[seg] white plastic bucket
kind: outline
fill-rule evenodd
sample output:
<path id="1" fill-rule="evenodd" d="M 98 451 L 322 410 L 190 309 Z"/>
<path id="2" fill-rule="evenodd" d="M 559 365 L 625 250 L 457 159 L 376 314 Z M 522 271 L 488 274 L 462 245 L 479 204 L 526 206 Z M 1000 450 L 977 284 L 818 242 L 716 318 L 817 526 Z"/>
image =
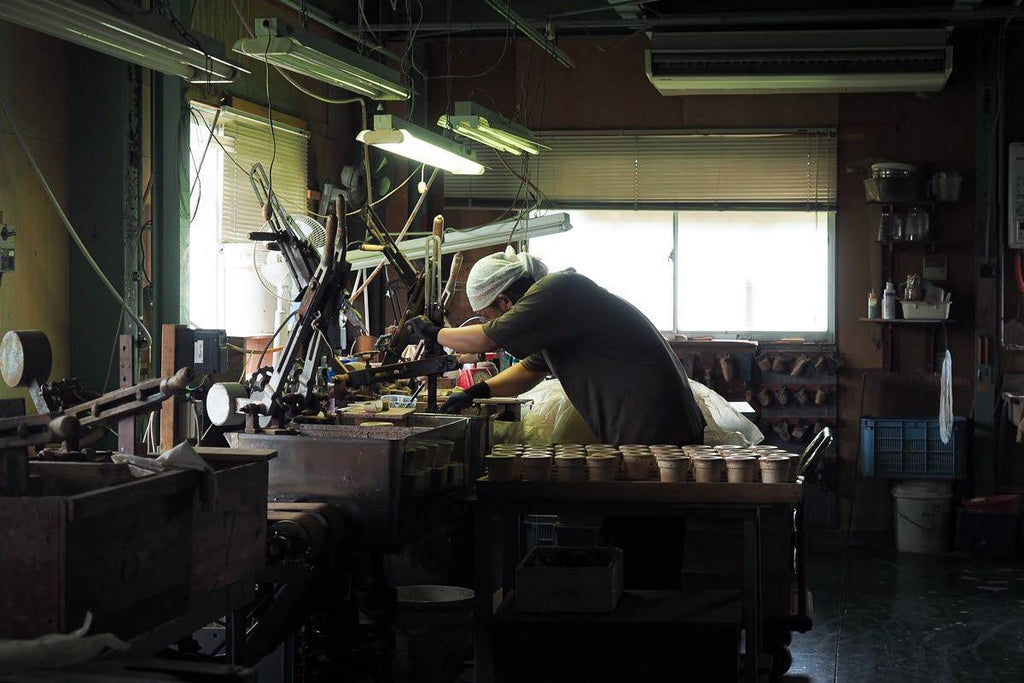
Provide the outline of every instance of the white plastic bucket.
<path id="1" fill-rule="evenodd" d="M 897 551 L 911 553 L 940 554 L 946 550 L 948 534 L 947 529 L 952 497 L 952 482 L 915 480 L 897 484 L 893 488 Z"/>

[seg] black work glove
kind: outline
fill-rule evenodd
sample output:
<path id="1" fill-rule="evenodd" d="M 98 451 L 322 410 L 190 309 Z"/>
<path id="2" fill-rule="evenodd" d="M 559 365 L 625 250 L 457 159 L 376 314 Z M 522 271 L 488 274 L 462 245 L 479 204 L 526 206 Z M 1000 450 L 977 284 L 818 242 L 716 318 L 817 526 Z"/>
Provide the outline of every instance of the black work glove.
<path id="1" fill-rule="evenodd" d="M 410 319 L 406 323 L 405 328 L 410 337 L 410 341 L 414 343 L 421 340 L 436 344 L 438 339 L 438 335 L 441 328 L 436 325 L 425 315 L 421 315 Z"/>
<path id="2" fill-rule="evenodd" d="M 481 399 L 490 398 L 491 394 L 490 388 L 485 382 L 481 382 L 464 391 L 454 394 L 445 402 L 441 408 L 440 412 L 448 414 L 457 414 L 470 407 L 475 399 Z"/>

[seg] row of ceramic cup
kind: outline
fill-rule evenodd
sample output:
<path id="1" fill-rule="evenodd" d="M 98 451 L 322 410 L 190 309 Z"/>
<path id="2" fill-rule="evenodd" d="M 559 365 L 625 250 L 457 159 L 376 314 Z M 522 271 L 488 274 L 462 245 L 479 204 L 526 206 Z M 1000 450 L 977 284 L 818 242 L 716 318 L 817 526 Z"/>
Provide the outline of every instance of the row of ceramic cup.
<path id="1" fill-rule="evenodd" d="M 586 445 L 525 446 L 518 444 L 496 445 L 491 454 L 486 457 L 489 478 L 493 481 L 517 480 L 521 477 L 527 481 L 548 481 L 554 464 L 557 481 L 612 481 L 620 477 L 631 480 L 647 480 L 653 477 L 656 464 L 657 475 L 662 481 L 685 482 L 692 470 L 694 480 L 701 483 L 720 482 L 724 471 L 726 480 L 733 483 L 756 481 L 759 470 L 762 483 L 780 483 L 796 480 L 798 456 L 784 452 L 774 447 L 709 446 L 639 445 L 616 446 L 600 444 Z"/>

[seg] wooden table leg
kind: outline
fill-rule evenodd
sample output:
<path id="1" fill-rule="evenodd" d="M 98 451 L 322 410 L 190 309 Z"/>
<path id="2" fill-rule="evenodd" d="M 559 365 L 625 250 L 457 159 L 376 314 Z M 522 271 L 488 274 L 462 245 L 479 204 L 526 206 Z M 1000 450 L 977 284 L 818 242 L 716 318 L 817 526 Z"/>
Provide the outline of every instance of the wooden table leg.
<path id="1" fill-rule="evenodd" d="M 475 643 L 475 680 L 479 683 L 493 683 L 494 678 L 493 663 L 493 638 L 492 631 L 493 611 L 492 598 L 495 588 L 495 582 L 492 573 L 492 553 L 491 518 L 489 509 L 478 502 L 474 504 L 474 621 Z"/>
<path id="2" fill-rule="evenodd" d="M 754 508 L 743 518 L 744 534 L 744 576 L 743 599 L 743 617 L 745 637 L 745 648 L 744 665 L 745 679 L 751 683 L 757 683 L 758 659 L 762 649 L 761 638 L 762 624 L 761 603 L 761 531 L 760 508 Z"/>

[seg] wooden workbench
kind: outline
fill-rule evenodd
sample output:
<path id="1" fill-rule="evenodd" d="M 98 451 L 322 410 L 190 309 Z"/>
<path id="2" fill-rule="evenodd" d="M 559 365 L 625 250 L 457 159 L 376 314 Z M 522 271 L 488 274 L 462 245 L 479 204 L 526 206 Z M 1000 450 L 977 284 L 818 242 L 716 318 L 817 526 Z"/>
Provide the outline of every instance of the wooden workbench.
<path id="1" fill-rule="evenodd" d="M 515 608 L 515 570 L 524 555 L 519 545 L 521 515 L 578 512 L 625 517 L 684 517 L 692 512 L 741 520 L 743 529 L 743 580 L 738 595 L 741 607 L 738 612 L 719 611 L 713 616 L 719 621 L 731 619 L 746 632 L 742 679 L 756 682 L 759 662 L 763 663 L 762 636 L 764 621 L 762 606 L 761 514 L 767 509 L 782 507 L 796 510 L 796 613 L 807 615 L 804 551 L 803 480 L 785 484 L 675 483 L 653 481 L 575 482 L 493 482 L 485 477 L 478 480 L 475 499 L 475 593 L 476 681 L 488 683 L 495 681 L 493 628 L 496 623 L 524 625 L 532 622 L 576 618 L 580 615 L 540 615 L 519 613 Z M 586 615 L 586 620 L 618 624 L 634 624 L 640 622 L 689 623 L 699 611 L 704 595 L 680 591 L 626 591 L 615 613 L 604 615 Z M 500 568 L 496 577 L 492 559 L 496 544 L 500 546 Z"/>

